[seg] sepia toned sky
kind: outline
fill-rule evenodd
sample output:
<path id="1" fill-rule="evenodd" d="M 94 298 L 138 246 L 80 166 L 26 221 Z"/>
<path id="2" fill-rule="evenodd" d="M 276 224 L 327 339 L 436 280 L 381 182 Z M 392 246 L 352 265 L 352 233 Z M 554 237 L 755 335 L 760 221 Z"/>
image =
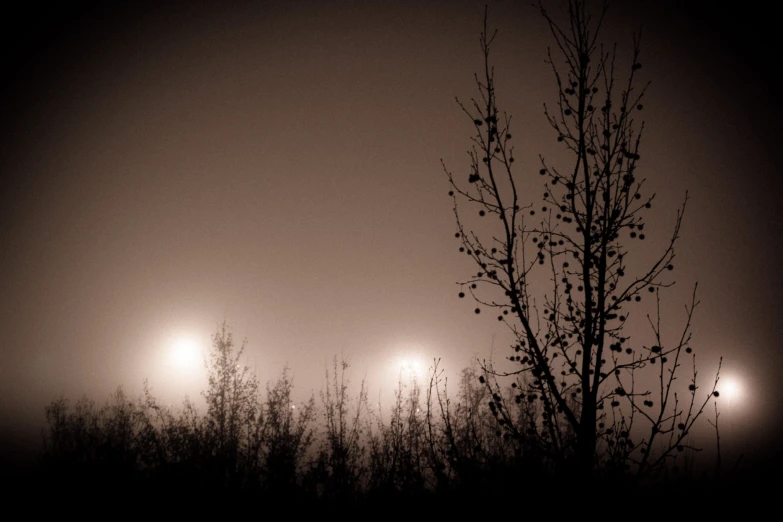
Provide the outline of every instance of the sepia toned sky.
<path id="1" fill-rule="evenodd" d="M 130 7 L 65 6 L 46 14 L 21 11 L 4 19 L 0 146 L 0 409 L 4 437 L 36 436 L 46 402 L 60 395 L 103 397 L 120 384 L 137 394 L 147 377 L 153 390 L 174 403 L 200 390 L 200 369 L 172 368 L 166 350 L 182 335 L 207 345 L 218 324 L 226 319 L 238 341 L 247 337 L 247 360 L 264 381 L 276 378 L 287 363 L 302 394 L 319 391 L 326 361 L 341 353 L 351 361 L 354 383 L 366 376 L 372 393 L 389 397 L 403 360 L 429 361 L 438 356 L 452 376 L 477 358 L 505 355 L 507 334 L 491 314 L 473 315 L 474 304 L 457 298 L 457 283 L 475 271 L 469 260 L 458 254 L 452 205 L 440 160 L 456 173 L 466 171 L 471 124 L 454 101 L 474 96 L 473 74 L 482 65 L 478 41 L 484 2 L 249 2 L 142 2 Z M 627 53 L 633 31 L 643 24 L 642 76 L 650 81 L 640 170 L 658 203 L 649 214 L 650 237 L 641 258 L 664 247 L 686 189 L 690 196 L 675 265 L 675 286 L 665 293 L 668 335 L 677 335 L 685 305 L 697 281 L 700 301 L 693 329 L 701 378 L 709 379 L 723 355 L 724 373 L 742 383 L 743 396 L 725 407 L 728 435 L 740 441 L 772 440 L 780 415 L 781 324 L 776 306 L 783 280 L 779 266 L 783 233 L 779 102 L 772 18 L 760 8 L 738 13 L 704 3 L 615 2 L 603 38 Z M 500 106 L 513 114 L 519 175 L 532 202 L 541 198 L 538 155 L 565 161 L 543 116 L 543 103 L 555 101 L 551 71 L 544 62 L 550 34 L 539 14 L 525 2 L 490 2 L 490 24 L 500 29 L 494 53 Z"/>

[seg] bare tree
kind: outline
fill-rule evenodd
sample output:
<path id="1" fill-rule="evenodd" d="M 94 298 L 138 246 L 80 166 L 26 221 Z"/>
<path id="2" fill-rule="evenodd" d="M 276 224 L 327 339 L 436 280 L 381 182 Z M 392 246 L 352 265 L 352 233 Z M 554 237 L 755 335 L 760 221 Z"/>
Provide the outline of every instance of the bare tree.
<path id="1" fill-rule="evenodd" d="M 208 388 L 203 394 L 207 404 L 206 421 L 208 439 L 226 479 L 231 483 L 237 479 L 236 474 L 240 458 L 243 452 L 243 445 L 250 439 L 249 435 L 262 416 L 261 406 L 257 399 L 259 385 L 257 379 L 241 361 L 246 341 L 235 351 L 233 337 L 225 321 L 213 336 L 213 342 L 207 363 L 208 375 Z"/>
<path id="2" fill-rule="evenodd" d="M 351 365 L 343 357 L 340 361 L 335 355 L 332 362 L 332 373 L 327 367 L 325 373 L 326 385 L 321 394 L 325 436 L 316 461 L 316 465 L 324 486 L 322 493 L 326 498 L 344 500 L 353 499 L 360 491 L 365 472 L 365 448 L 363 444 L 364 427 L 362 423 L 363 410 L 368 410 L 368 395 L 365 381 L 361 382 L 359 393 L 355 403 L 355 409 L 350 406 L 352 401 L 348 391 L 350 381 L 345 373 Z"/>
<path id="3" fill-rule="evenodd" d="M 490 52 L 497 33 L 488 31 L 486 13 L 480 41 L 485 67 L 476 77 L 479 95 L 468 104 L 456 101 L 474 125 L 468 179 L 458 178 L 444 165 L 454 202 L 459 249 L 473 260 L 479 271 L 461 283 L 459 297 L 471 296 L 478 303 L 474 313 L 492 309 L 514 335 L 511 370 L 501 371 L 486 363 L 483 381 L 493 394 L 492 412 L 508 435 L 535 440 L 542 454 L 555 463 L 575 466 L 581 473 L 592 474 L 598 465 L 645 474 L 661 468 L 685 448 L 688 432 L 716 392 L 717 373 L 710 393 L 698 400 L 695 361 L 690 344 L 692 315 L 697 303 L 695 291 L 686 312 L 682 335 L 666 344 L 661 331 L 660 291 L 674 283 L 666 277 L 672 269 L 687 197 L 677 212 L 668 240 L 661 253 L 644 264 L 629 262 L 630 254 L 649 232 L 645 218 L 655 199 L 638 173 L 643 125 L 639 118 L 647 85 L 639 83 L 640 41 L 635 35 L 624 80 L 616 46 L 605 48 L 599 39 L 607 8 L 593 15 L 582 0 L 568 0 L 567 21 L 561 25 L 540 2 L 538 8 L 550 30 L 554 44 L 547 54 L 556 85 L 556 103 L 544 105 L 544 115 L 570 159 L 558 166 L 540 156 L 541 201 L 523 200 L 522 179 L 516 169 L 510 116 L 499 109 Z M 635 310 L 644 310 L 645 296 L 655 297 L 657 305 L 647 316 L 653 340 L 646 344 L 629 338 L 629 316 Z M 516 403 L 539 404 L 541 414 L 523 421 L 500 391 L 498 378 L 512 378 Z M 679 368 L 689 359 L 693 367 L 692 380 L 686 391 L 675 386 Z M 471 215 L 491 222 L 470 226 L 466 216 Z"/>

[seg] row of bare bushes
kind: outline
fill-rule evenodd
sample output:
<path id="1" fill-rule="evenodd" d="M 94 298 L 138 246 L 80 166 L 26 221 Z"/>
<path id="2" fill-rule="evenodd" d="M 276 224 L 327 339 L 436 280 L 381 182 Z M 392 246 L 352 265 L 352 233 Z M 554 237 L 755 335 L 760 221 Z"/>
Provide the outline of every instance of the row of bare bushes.
<path id="1" fill-rule="evenodd" d="M 241 362 L 244 344 L 237 350 L 225 326 L 214 336 L 207 388 L 202 394 L 208 407 L 199 409 L 188 399 L 177 409 L 160 404 L 147 387 L 141 398 L 130 398 L 120 387 L 102 406 L 87 397 L 74 403 L 63 397 L 47 405 L 42 476 L 48 487 L 100 491 L 109 494 L 141 489 L 155 495 L 242 495 L 278 502 L 315 502 L 338 504 L 394 499 L 459 498 L 479 492 L 502 496 L 516 490 L 544 493 L 569 470 L 552 452 L 541 401 L 521 400 L 513 387 L 502 393 L 479 365 L 462 370 L 456 390 L 450 389 L 436 360 L 424 382 L 400 380 L 393 403 L 384 409 L 370 405 L 366 382 L 351 390 L 348 362 L 334 358 L 319 397 L 295 404 L 293 380 L 288 370 L 263 390 L 255 376 Z M 618 453 L 618 444 L 606 445 L 604 473 L 606 477 L 629 455 Z M 556 440 L 568 440 L 568 433 L 560 433 Z"/>

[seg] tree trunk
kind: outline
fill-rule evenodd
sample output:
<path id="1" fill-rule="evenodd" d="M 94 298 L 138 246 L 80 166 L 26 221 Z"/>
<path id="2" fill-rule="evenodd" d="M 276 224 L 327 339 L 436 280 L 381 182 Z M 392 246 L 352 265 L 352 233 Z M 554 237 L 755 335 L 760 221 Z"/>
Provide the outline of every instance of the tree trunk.
<path id="1" fill-rule="evenodd" d="M 596 440 L 595 425 L 596 427 L 596 408 L 594 402 L 589 402 L 583 406 L 581 420 L 579 428 L 577 444 L 577 463 L 580 474 L 588 477 L 592 475 L 593 471 Z"/>

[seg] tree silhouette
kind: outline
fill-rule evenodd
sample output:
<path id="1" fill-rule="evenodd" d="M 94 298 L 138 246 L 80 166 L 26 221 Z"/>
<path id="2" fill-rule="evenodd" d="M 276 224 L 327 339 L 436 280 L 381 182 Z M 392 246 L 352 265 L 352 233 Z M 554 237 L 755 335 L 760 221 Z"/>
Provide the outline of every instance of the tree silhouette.
<path id="1" fill-rule="evenodd" d="M 344 358 L 340 360 L 335 356 L 332 362 L 332 373 L 327 367 L 325 373 L 325 386 L 321 393 L 321 400 L 323 411 L 323 425 L 324 435 L 313 471 L 323 485 L 322 497 L 335 501 L 349 501 L 355 499 L 361 488 L 366 472 L 364 463 L 366 450 L 362 438 L 367 430 L 362 421 L 362 416 L 369 408 L 366 384 L 363 380 L 355 404 L 355 409 L 351 407 L 351 399 L 348 394 L 349 382 L 346 372 L 350 365 Z"/>
<path id="2" fill-rule="evenodd" d="M 263 412 L 258 399 L 259 384 L 256 376 L 250 373 L 250 369 L 241 362 L 246 343 L 235 349 L 232 335 L 224 321 L 213 336 L 213 342 L 207 363 L 208 377 L 208 388 L 203 394 L 207 404 L 206 419 L 206 429 L 208 445 L 214 453 L 221 474 L 228 483 L 234 483 L 237 479 L 236 473 L 241 459 L 247 452 L 254 453 L 255 448 L 253 436 L 263 421 Z M 256 461 L 255 453 L 250 460 Z"/>
<path id="3" fill-rule="evenodd" d="M 90 489 L 103 494 L 109 494 L 130 486 L 140 477 L 140 465 L 143 459 L 144 417 L 140 409 L 119 386 L 105 404 L 99 406 L 91 399 L 84 397 L 73 404 L 65 398 L 59 398 L 45 407 L 47 428 L 44 432 L 44 449 L 42 457 L 43 485 L 66 494 L 79 488 Z"/>
<path id="4" fill-rule="evenodd" d="M 480 40 L 485 66 L 476 79 L 479 95 L 468 104 L 457 101 L 474 126 L 468 176 L 459 179 L 443 164 L 451 187 L 460 251 L 468 255 L 480 270 L 460 284 L 459 298 L 469 295 L 477 302 L 476 314 L 490 308 L 513 333 L 512 370 L 500 371 L 488 362 L 481 380 L 492 393 L 491 410 L 502 430 L 511 438 L 532 440 L 551 463 L 591 475 L 598 468 L 644 475 L 659 470 L 687 447 L 686 436 L 716 391 L 718 373 L 707 397 L 697 399 L 695 359 L 689 340 L 697 290 L 686 310 L 685 325 L 679 338 L 666 344 L 661 333 L 660 291 L 668 287 L 687 198 L 677 212 L 668 241 L 660 254 L 642 264 L 629 256 L 650 231 L 645 220 L 655 198 L 638 172 L 643 124 L 639 118 L 647 85 L 638 83 L 641 66 L 639 38 L 635 36 L 625 79 L 616 46 L 605 48 L 599 39 L 607 8 L 595 15 L 579 0 L 569 0 L 566 23 L 560 23 L 541 3 L 537 5 L 555 43 L 547 54 L 557 88 L 555 104 L 544 104 L 544 115 L 569 158 L 567 162 L 550 163 L 541 155 L 539 173 L 543 182 L 541 201 L 524 200 L 521 175 L 515 168 L 510 116 L 498 108 L 490 50 L 497 32 L 488 33 L 486 13 Z M 643 309 L 647 297 L 655 299 L 655 309 L 647 314 L 653 342 L 632 341 L 628 329 L 630 313 Z M 688 390 L 679 390 L 674 381 L 687 358 L 694 367 Z M 526 421 L 516 413 L 519 404 L 539 404 L 541 414 Z M 499 378 L 511 378 L 515 394 L 511 404 L 500 391 Z M 468 226 L 467 215 L 491 222 Z M 653 388 L 639 375 L 655 374 Z"/>

